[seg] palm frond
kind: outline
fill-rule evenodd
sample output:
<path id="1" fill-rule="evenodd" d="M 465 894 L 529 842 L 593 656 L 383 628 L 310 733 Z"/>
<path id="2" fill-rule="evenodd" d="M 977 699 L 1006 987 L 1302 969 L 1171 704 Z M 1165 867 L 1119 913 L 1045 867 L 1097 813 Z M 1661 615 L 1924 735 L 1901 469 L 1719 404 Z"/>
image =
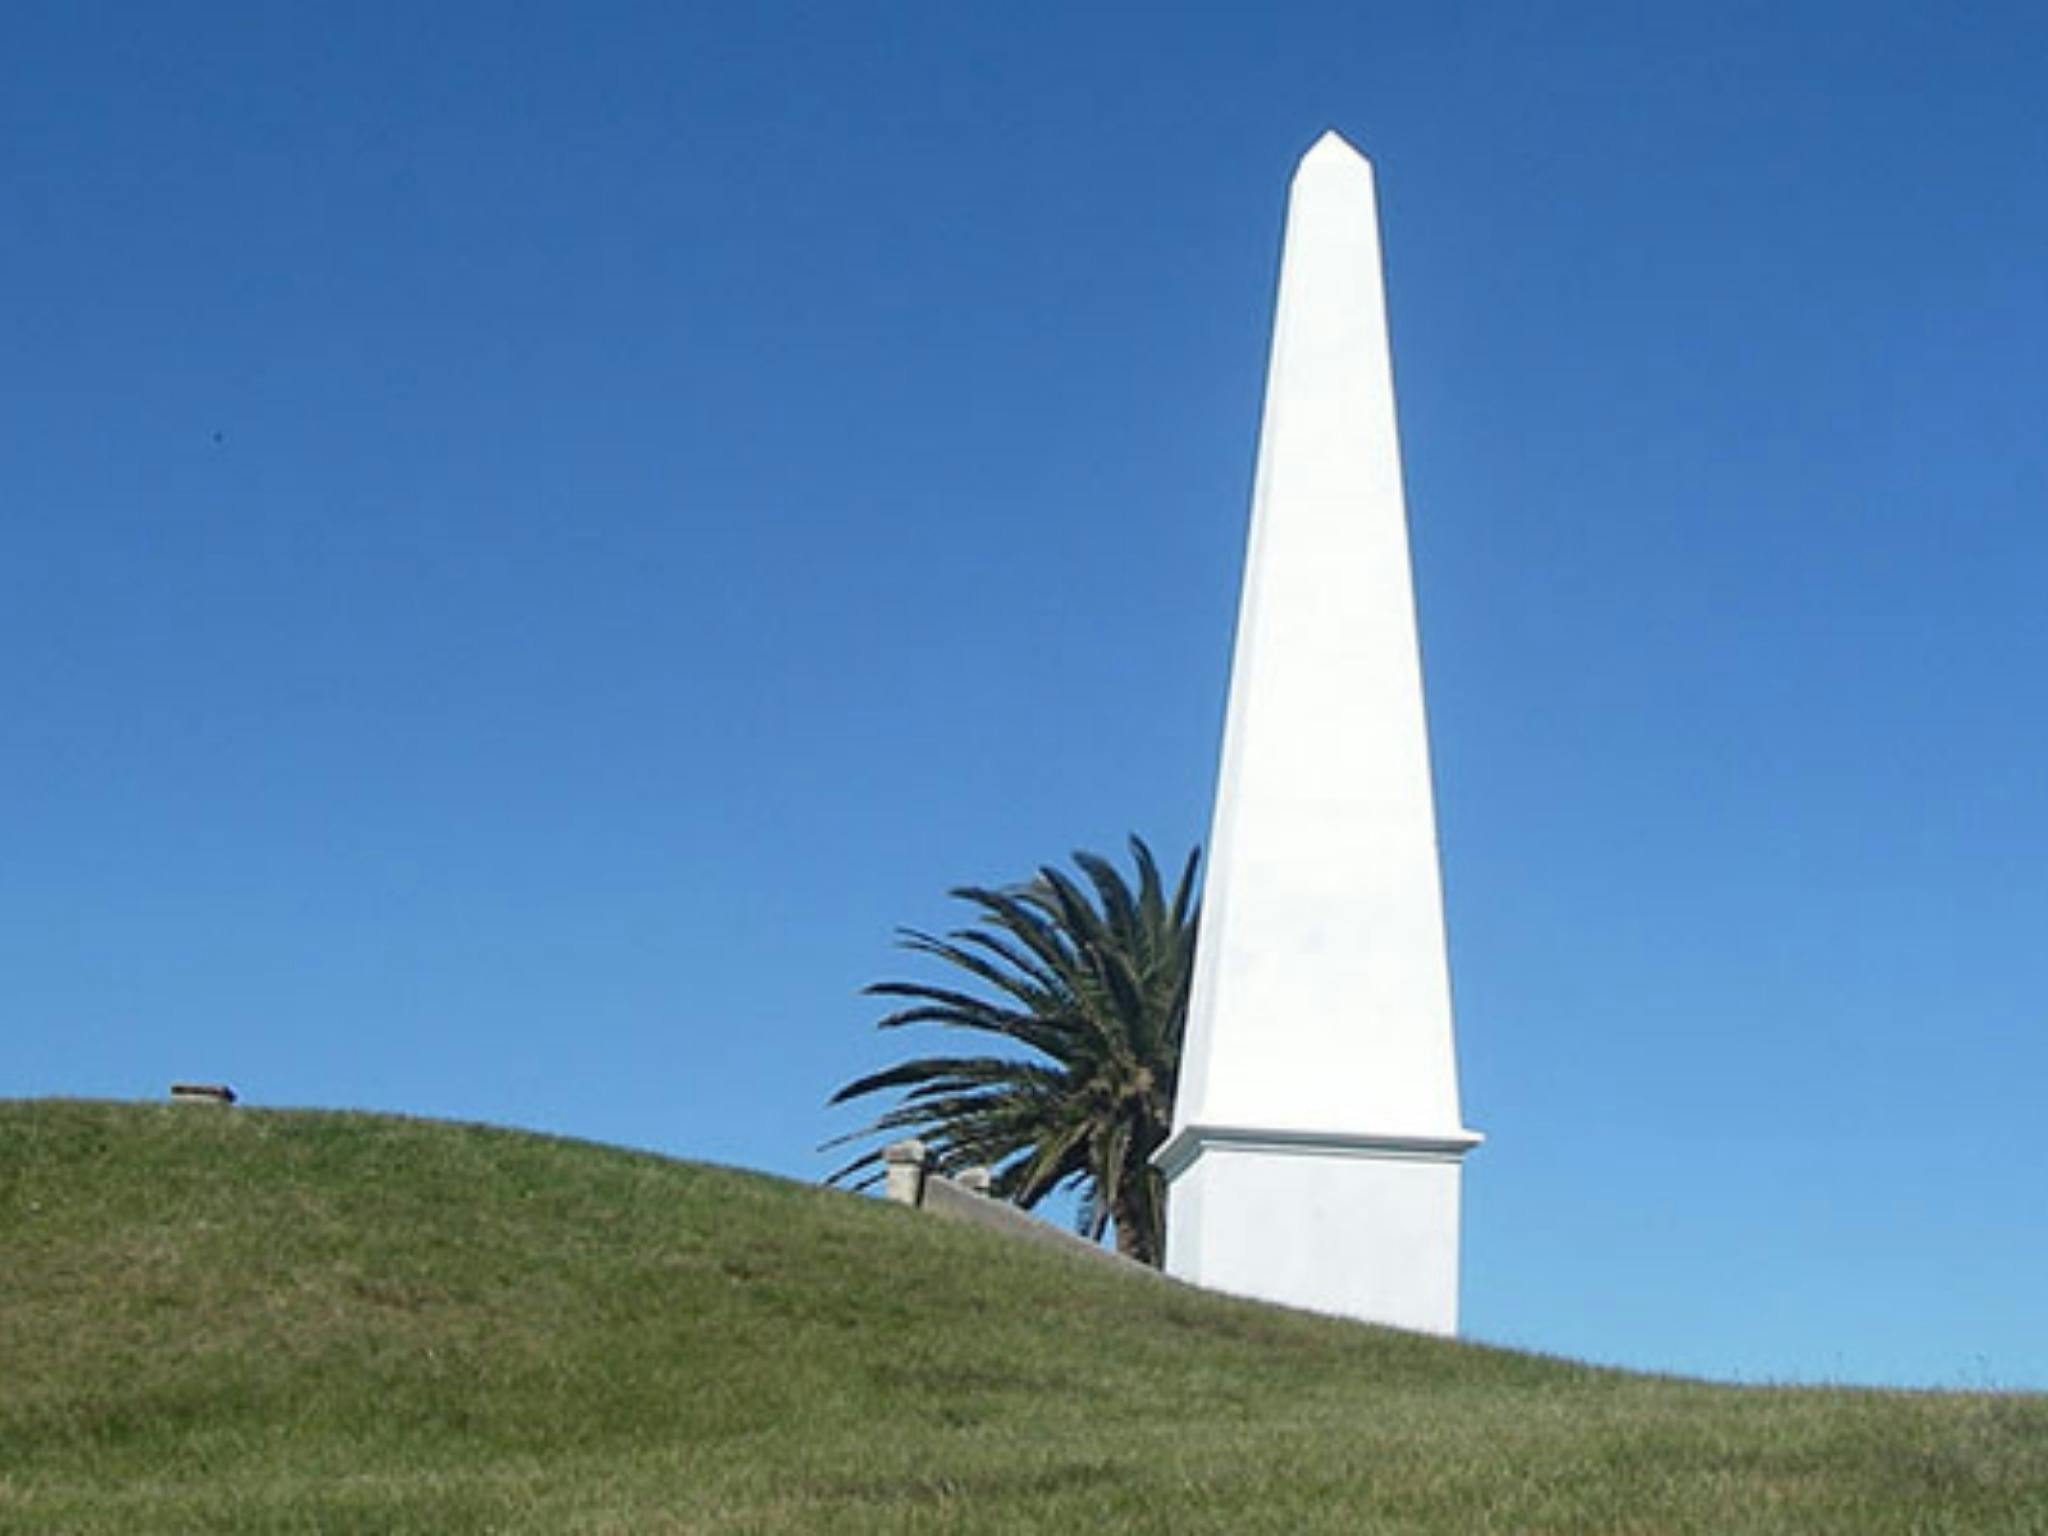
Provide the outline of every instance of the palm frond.
<path id="1" fill-rule="evenodd" d="M 1049 865 L 1014 887 L 959 886 L 950 893 L 975 914 L 970 924 L 942 935 L 911 928 L 899 930 L 900 947 L 966 977 L 967 986 L 920 980 L 874 982 L 863 993 L 901 1003 L 877 1022 L 882 1030 L 924 1025 L 971 1031 L 1018 1053 L 920 1056 L 856 1078 L 831 1096 L 833 1105 L 888 1092 L 897 1100 L 862 1128 L 825 1145 L 914 1133 L 940 1168 L 990 1167 L 993 1193 L 1029 1209 L 1058 1189 L 1077 1185 L 1082 1192 L 1081 1229 L 1098 1238 L 1113 1224 L 1121 1250 L 1157 1264 L 1164 1248 L 1164 1182 L 1148 1162 L 1169 1128 L 1192 973 L 1200 850 L 1192 850 L 1169 897 L 1150 847 L 1131 837 L 1135 885 L 1109 860 L 1085 851 L 1072 855 L 1079 879 Z M 871 1147 L 829 1177 L 865 1188 L 880 1176 L 881 1148 Z"/>

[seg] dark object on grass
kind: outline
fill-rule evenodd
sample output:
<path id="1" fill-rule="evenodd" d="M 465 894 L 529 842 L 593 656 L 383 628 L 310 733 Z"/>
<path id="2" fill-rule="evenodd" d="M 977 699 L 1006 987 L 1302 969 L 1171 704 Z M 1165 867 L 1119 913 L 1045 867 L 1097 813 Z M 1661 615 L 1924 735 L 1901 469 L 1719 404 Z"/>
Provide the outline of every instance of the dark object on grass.
<path id="1" fill-rule="evenodd" d="M 173 1102 L 190 1103 L 214 1103 L 232 1106 L 237 1100 L 237 1095 L 230 1086 L 223 1084 L 176 1082 L 170 1086 L 170 1096 Z"/>

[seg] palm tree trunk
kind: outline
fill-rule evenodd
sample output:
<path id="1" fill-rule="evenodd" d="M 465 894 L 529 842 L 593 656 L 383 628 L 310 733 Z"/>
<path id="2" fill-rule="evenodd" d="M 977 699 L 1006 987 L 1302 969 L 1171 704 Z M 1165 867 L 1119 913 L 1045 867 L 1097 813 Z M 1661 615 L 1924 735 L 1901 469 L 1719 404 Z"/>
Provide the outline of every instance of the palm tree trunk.
<path id="1" fill-rule="evenodd" d="M 1155 1170 L 1144 1167 L 1140 1176 L 1127 1182 L 1112 1213 L 1117 1252 L 1124 1257 L 1154 1268 L 1162 1267 L 1164 1235 L 1164 1184 Z"/>

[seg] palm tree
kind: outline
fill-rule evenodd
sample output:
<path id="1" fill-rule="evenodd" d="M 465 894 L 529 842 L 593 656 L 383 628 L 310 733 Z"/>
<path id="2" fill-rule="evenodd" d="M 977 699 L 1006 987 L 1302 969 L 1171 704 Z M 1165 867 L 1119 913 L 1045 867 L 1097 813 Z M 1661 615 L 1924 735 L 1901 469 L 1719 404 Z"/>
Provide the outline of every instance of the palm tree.
<path id="1" fill-rule="evenodd" d="M 1023 1052 L 921 1057 L 850 1082 L 832 1097 L 833 1105 L 888 1090 L 905 1090 L 897 1105 L 842 1142 L 880 1134 L 921 1136 L 942 1172 L 987 1165 L 993 1193 L 1029 1209 L 1058 1188 L 1077 1185 L 1082 1192 L 1081 1231 L 1096 1241 L 1113 1222 L 1119 1252 L 1155 1267 L 1163 1261 L 1165 1188 L 1150 1159 L 1169 1132 L 1196 941 L 1198 848 L 1191 851 L 1170 896 L 1147 844 L 1132 836 L 1136 890 L 1108 860 L 1082 851 L 1072 855 L 1086 885 L 1049 866 L 1024 885 L 1000 890 L 967 885 L 950 893 L 976 910 L 973 923 L 942 937 L 908 928 L 899 934 L 902 948 L 939 959 L 982 984 L 978 991 L 925 982 L 881 982 L 864 991 L 906 1003 L 877 1022 L 882 1030 L 923 1023 L 975 1031 L 1024 1048 Z M 831 1176 L 873 1182 L 882 1153 L 877 1147 Z"/>

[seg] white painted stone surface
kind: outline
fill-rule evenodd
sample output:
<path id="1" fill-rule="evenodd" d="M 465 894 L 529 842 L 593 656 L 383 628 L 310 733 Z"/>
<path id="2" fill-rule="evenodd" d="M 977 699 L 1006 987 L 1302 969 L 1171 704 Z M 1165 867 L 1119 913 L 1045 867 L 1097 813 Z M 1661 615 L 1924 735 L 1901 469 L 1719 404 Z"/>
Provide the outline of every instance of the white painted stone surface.
<path id="1" fill-rule="evenodd" d="M 1186 1163 L 1172 1175 L 1168 1272 L 1208 1288 L 1307 1309 L 1446 1335 L 1457 1332 L 1461 1158 L 1472 1142 L 1464 1137 L 1432 1146 L 1362 1141 L 1352 1146 L 1325 1132 L 1295 1142 L 1271 1135 L 1214 1128 L 1177 1144 Z"/>
<path id="2" fill-rule="evenodd" d="M 1463 1128 L 1458 1098 L 1434 817 L 1372 172 L 1366 160 L 1332 132 L 1303 157 L 1291 193 L 1200 938 L 1173 1138 L 1157 1159 L 1172 1180 L 1167 1268 L 1194 1283 L 1405 1327 L 1450 1333 L 1456 1326 L 1460 1158 L 1479 1138 Z"/>

